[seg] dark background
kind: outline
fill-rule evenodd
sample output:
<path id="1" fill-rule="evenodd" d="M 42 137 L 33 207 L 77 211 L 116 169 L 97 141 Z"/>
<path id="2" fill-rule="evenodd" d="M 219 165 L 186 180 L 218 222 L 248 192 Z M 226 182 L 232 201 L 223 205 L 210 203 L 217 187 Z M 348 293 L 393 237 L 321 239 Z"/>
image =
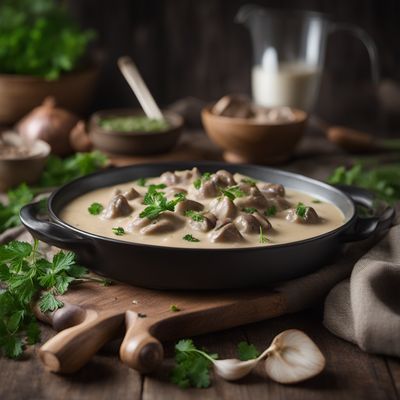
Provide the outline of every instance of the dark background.
<path id="1" fill-rule="evenodd" d="M 93 28 L 99 32 L 94 48 L 101 49 L 103 56 L 101 79 L 92 109 L 137 105 L 134 97 L 116 67 L 116 58 L 126 54 L 132 56 L 158 102 L 164 106 L 184 97 L 191 96 L 207 101 L 215 100 L 225 94 L 235 92 L 250 93 L 250 70 L 252 62 L 252 52 L 250 38 L 247 30 L 233 21 L 238 8 L 247 2 L 237 0 L 69 0 L 68 4 L 82 26 Z M 381 88 L 371 85 L 370 65 L 366 50 L 358 40 L 346 33 L 335 33 L 329 38 L 320 97 L 316 109 L 318 115 L 333 123 L 353 123 L 371 129 L 387 129 L 392 126 L 378 97 Z M 400 79 L 400 45 L 400 1 L 396 0 L 296 0 L 267 0 L 251 2 L 269 7 L 321 11 L 329 14 L 334 20 L 356 24 L 367 31 L 377 43 L 382 80 L 389 80 L 390 93 L 400 91 L 392 80 Z"/>

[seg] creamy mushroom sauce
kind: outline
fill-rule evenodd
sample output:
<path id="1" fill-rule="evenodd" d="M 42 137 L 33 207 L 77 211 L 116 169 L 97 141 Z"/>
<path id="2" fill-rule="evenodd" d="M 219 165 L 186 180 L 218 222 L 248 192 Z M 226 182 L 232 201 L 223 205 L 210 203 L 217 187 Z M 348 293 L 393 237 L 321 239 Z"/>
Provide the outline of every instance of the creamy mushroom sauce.
<path id="1" fill-rule="evenodd" d="M 119 240 L 162 246 L 190 248 L 217 248 L 271 246 L 311 238 L 333 230 L 343 225 L 345 219 L 343 213 L 334 205 L 324 199 L 318 199 L 300 191 L 285 188 L 281 185 L 258 181 L 254 184 L 244 183 L 249 177 L 238 174 L 231 175 L 223 170 L 222 175 L 212 174 L 208 180 L 204 179 L 195 167 L 193 170 L 168 172 L 159 177 L 146 179 L 146 187 L 140 186 L 137 181 L 99 189 L 87 193 L 71 201 L 61 212 L 61 218 L 70 225 L 84 231 Z M 173 200 L 177 192 L 186 191 L 186 199 L 201 203 L 204 207 L 199 214 L 209 217 L 206 224 L 196 224 L 190 216 L 182 215 L 182 211 L 186 206 L 190 209 L 201 207 L 194 203 L 182 201 L 176 205 L 174 212 L 166 211 L 155 219 L 142 218 L 138 216 L 147 206 L 143 204 L 144 197 L 150 184 L 167 184 L 165 188 L 157 190 L 164 193 L 168 200 Z M 235 198 L 232 203 L 225 195 L 221 196 L 220 190 L 232 186 L 238 187 L 244 196 Z M 303 203 L 307 210 L 309 220 L 301 218 L 296 214 L 296 208 L 299 203 Z M 91 215 L 88 210 L 92 203 L 100 203 L 105 209 L 98 215 Z M 121 226 L 125 233 L 117 236 L 112 230 Z M 193 242 L 182 239 L 188 234 L 200 241 Z M 264 214 L 272 211 L 275 205 L 276 214 L 267 216 Z M 213 189 L 205 194 L 213 197 L 204 197 L 204 191 L 207 187 Z M 198 184 L 201 179 L 200 189 L 196 189 L 194 183 Z M 250 214 L 252 208 L 256 208 L 258 213 Z M 117 216 L 120 210 L 126 215 Z M 217 219 L 207 213 L 217 214 Z M 201 225 L 206 231 L 198 230 Z M 212 193 L 216 187 L 219 193 Z M 261 240 L 260 232 L 265 239 Z M 136 195 L 139 197 L 128 200 Z"/>

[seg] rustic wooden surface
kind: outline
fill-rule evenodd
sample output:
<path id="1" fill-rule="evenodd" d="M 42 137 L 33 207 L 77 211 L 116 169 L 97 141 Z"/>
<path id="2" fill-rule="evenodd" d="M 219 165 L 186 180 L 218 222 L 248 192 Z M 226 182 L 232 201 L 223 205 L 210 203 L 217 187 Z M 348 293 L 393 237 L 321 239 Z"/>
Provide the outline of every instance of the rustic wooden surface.
<path id="1" fill-rule="evenodd" d="M 195 337 L 195 343 L 217 353 L 223 358 L 234 357 L 237 343 L 247 339 L 261 349 L 266 347 L 277 333 L 290 328 L 302 329 L 313 338 L 327 358 L 327 367 L 321 375 L 307 382 L 290 386 L 285 386 L 269 381 L 260 369 L 250 376 L 237 383 L 229 383 L 214 378 L 212 387 L 205 389 L 191 389 L 183 390 L 169 383 L 168 379 L 173 351 L 173 343 L 166 344 L 166 360 L 160 370 L 148 376 L 143 376 L 122 364 L 117 357 L 119 342 L 110 343 L 84 367 L 76 374 L 69 376 L 56 375 L 45 371 L 35 353 L 39 346 L 29 351 L 25 360 L 18 362 L 0 358 L 0 400 L 95 399 L 140 399 L 147 400 L 170 399 L 199 399 L 203 400 L 222 399 L 242 399 L 246 400 L 271 399 L 339 399 L 343 400 L 374 399 L 400 399 L 400 360 L 392 358 L 365 354 L 357 347 L 330 334 L 322 325 L 322 311 L 318 304 L 314 309 L 216 333 Z M 285 168 L 323 179 L 335 166 L 348 162 L 350 157 L 338 152 L 321 137 L 315 136 L 306 138 L 293 160 Z M 44 325 L 42 337 L 43 342 L 54 335 L 54 331 Z M 202 136 L 194 136 L 196 142 L 215 151 L 208 141 Z"/>

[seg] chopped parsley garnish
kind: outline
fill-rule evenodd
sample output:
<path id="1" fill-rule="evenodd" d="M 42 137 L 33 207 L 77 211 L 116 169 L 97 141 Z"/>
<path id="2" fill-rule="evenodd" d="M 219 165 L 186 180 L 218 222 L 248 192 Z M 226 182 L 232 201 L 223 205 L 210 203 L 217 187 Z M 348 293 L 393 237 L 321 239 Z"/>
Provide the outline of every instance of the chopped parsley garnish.
<path id="1" fill-rule="evenodd" d="M 241 179 L 242 184 L 243 183 L 246 183 L 250 185 L 254 185 L 258 182 L 257 181 L 251 178 L 245 178 Z"/>
<path id="2" fill-rule="evenodd" d="M 103 205 L 97 202 L 93 202 L 88 208 L 89 213 L 93 215 L 98 215 L 102 212 L 104 208 Z"/>
<path id="3" fill-rule="evenodd" d="M 166 188 L 168 186 L 165 184 L 161 183 L 159 184 L 153 184 L 149 185 L 149 189 L 155 190 L 162 189 Z"/>
<path id="4" fill-rule="evenodd" d="M 147 178 L 138 178 L 140 179 L 136 180 L 136 183 L 138 186 L 145 187 L 147 182 Z"/>
<path id="5" fill-rule="evenodd" d="M 295 211 L 297 216 L 304 219 L 306 215 L 307 211 L 308 208 L 310 208 L 306 206 L 301 202 L 299 202 L 296 207 L 296 211 Z"/>
<path id="6" fill-rule="evenodd" d="M 200 222 L 204 221 L 204 216 L 200 213 L 193 210 L 188 210 L 185 212 L 185 216 L 190 217 L 193 221 Z"/>
<path id="7" fill-rule="evenodd" d="M 245 207 L 241 210 L 244 212 L 249 213 L 247 214 L 252 214 L 256 212 L 257 210 L 256 208 L 252 207 Z"/>
<path id="8" fill-rule="evenodd" d="M 322 201 L 318 199 L 314 199 L 313 198 L 312 203 L 318 204 L 323 202 Z"/>
<path id="9" fill-rule="evenodd" d="M 181 193 L 176 194 L 175 198 L 171 200 L 167 200 L 163 192 L 156 191 L 159 187 L 155 185 L 151 185 L 148 190 L 144 198 L 144 204 L 148 206 L 139 214 L 140 219 L 141 218 L 156 219 L 162 213 L 166 211 L 174 211 L 177 204 L 185 199 L 185 194 Z"/>
<path id="10" fill-rule="evenodd" d="M 257 358 L 260 354 L 260 353 L 253 344 L 250 344 L 244 341 L 243 341 L 238 344 L 237 349 L 238 356 L 239 360 L 244 361 L 245 361 Z"/>
<path id="11" fill-rule="evenodd" d="M 194 186 L 197 190 L 200 189 L 201 186 L 203 182 L 210 180 L 211 176 L 211 173 L 207 172 L 205 172 L 201 177 L 196 179 L 193 183 Z"/>
<path id="12" fill-rule="evenodd" d="M 259 243 L 269 243 L 270 241 L 266 236 L 263 231 L 262 227 L 260 225 L 259 241 Z"/>
<path id="13" fill-rule="evenodd" d="M 232 186 L 224 189 L 220 189 L 222 194 L 227 197 L 231 200 L 235 200 L 235 198 L 240 198 L 245 196 L 246 194 L 237 186 Z"/>
<path id="14" fill-rule="evenodd" d="M 186 234 L 182 239 L 190 242 L 200 242 L 200 240 L 194 237 L 190 234 Z"/>
<path id="15" fill-rule="evenodd" d="M 170 311 L 173 312 L 178 312 L 182 310 L 177 306 L 174 304 L 173 303 L 170 307 Z"/>
<path id="16" fill-rule="evenodd" d="M 277 212 L 277 207 L 274 205 L 271 206 L 264 212 L 265 216 L 275 216 Z"/>
<path id="17" fill-rule="evenodd" d="M 124 235 L 125 233 L 125 232 L 124 228 L 120 227 L 113 227 L 112 230 L 115 235 L 120 236 Z"/>
<path id="18" fill-rule="evenodd" d="M 182 388 L 194 387 L 199 388 L 206 388 L 210 386 L 210 371 L 213 361 L 218 358 L 218 354 L 210 354 L 205 351 L 197 349 L 192 340 L 180 340 L 175 346 L 175 366 L 171 375 L 171 382 Z"/>

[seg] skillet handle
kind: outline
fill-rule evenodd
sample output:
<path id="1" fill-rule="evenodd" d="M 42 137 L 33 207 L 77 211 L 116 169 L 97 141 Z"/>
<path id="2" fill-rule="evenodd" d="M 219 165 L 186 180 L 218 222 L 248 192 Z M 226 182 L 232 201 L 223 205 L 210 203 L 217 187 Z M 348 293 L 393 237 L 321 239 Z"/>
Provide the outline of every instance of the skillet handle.
<path id="1" fill-rule="evenodd" d="M 371 217 L 365 217 L 363 218 L 359 215 L 356 216 L 356 221 L 351 229 L 341 235 L 341 239 L 345 242 L 351 242 L 366 239 L 374 235 L 385 232 L 391 226 L 395 216 L 395 212 L 394 208 L 390 206 L 386 206 L 383 210 L 377 212 L 379 213 Z M 334 185 L 339 189 L 348 195 L 353 200 L 356 205 L 360 205 L 370 210 L 375 210 L 377 198 L 373 193 L 367 190 L 353 186 L 343 185 Z"/>
<path id="2" fill-rule="evenodd" d="M 75 251 L 84 250 L 88 251 L 88 241 L 84 238 L 71 230 L 66 228 L 61 225 L 54 222 L 39 218 L 40 210 L 40 202 L 36 202 L 27 205 L 22 208 L 20 212 L 20 218 L 23 225 L 28 229 L 32 236 L 42 241 L 60 248 Z"/>

